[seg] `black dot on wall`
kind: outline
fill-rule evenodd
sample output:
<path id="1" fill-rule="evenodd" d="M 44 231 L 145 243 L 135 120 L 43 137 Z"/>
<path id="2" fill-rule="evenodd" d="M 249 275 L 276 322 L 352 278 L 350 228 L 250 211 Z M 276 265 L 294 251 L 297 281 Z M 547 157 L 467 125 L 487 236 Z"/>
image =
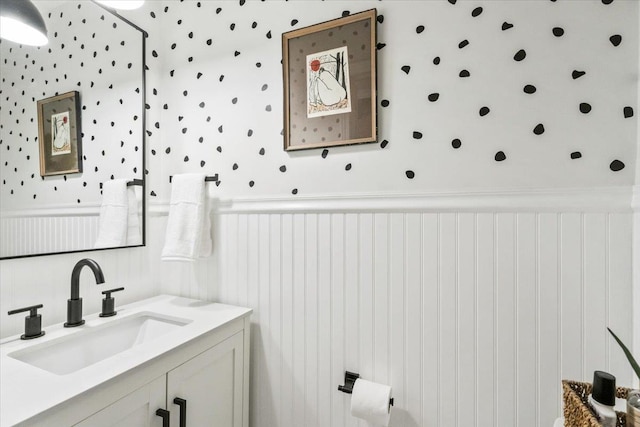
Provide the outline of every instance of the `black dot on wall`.
<path id="1" fill-rule="evenodd" d="M 470 77 L 470 72 L 468 70 L 464 69 L 460 71 L 459 76 L 459 77 L 464 78 Z"/>
<path id="2" fill-rule="evenodd" d="M 612 3 L 614 1 L 612 0 L 602 0 L 602 3 L 606 5 L 608 5 Z"/>
<path id="3" fill-rule="evenodd" d="M 502 25 L 501 27 L 502 31 L 505 31 L 511 28 L 513 28 L 513 24 L 509 23 L 505 21 Z"/>
<path id="4" fill-rule="evenodd" d="M 623 36 L 615 34 L 617 35 L 612 35 L 609 39 L 612 44 L 612 45 L 616 47 L 620 45 L 622 41 L 622 37 Z"/>
<path id="5" fill-rule="evenodd" d="M 253 187 L 255 184 L 253 180 L 249 181 L 249 187 Z"/>
<path id="6" fill-rule="evenodd" d="M 498 151 L 495 155 L 494 157 L 495 161 L 500 162 L 505 160 L 506 158 L 506 156 L 504 152 L 502 151 Z"/>
<path id="7" fill-rule="evenodd" d="M 441 58 L 439 57 L 434 57 L 433 62 L 435 65 L 439 65 L 441 61 Z"/>
<path id="8" fill-rule="evenodd" d="M 280 172 L 284 173 L 284 171 L 285 173 L 287 169 L 285 165 L 283 165 L 279 167 Z"/>
<path id="9" fill-rule="evenodd" d="M 388 146 L 389 141 L 385 139 L 385 140 L 382 141 L 380 145 L 382 149 L 386 148 L 387 144 Z"/>
<path id="10" fill-rule="evenodd" d="M 170 146 L 169 148 L 168 146 L 165 151 L 166 154 L 169 154 L 171 150 Z"/>
<path id="11" fill-rule="evenodd" d="M 413 133 L 413 138 L 416 139 L 422 139 L 423 135 L 421 132 L 415 131 Z"/>
<path id="12" fill-rule="evenodd" d="M 586 73 L 585 71 L 573 70 L 572 75 L 572 77 L 574 80 L 579 78 L 585 75 Z"/>
<path id="13" fill-rule="evenodd" d="M 610 169 L 615 172 L 617 172 L 623 169 L 624 169 L 625 165 L 622 161 L 616 159 L 610 163 Z"/>
<path id="14" fill-rule="evenodd" d="M 456 138 L 452 140 L 451 144 L 454 149 L 459 149 L 461 146 L 461 140 L 457 138 Z"/>
<path id="15" fill-rule="evenodd" d="M 560 27 L 554 27 L 552 30 L 553 35 L 557 37 L 560 37 L 564 35 L 564 29 Z"/>
<path id="16" fill-rule="evenodd" d="M 633 117 L 634 113 L 633 107 L 627 106 L 625 108 L 624 106 L 623 113 L 625 118 L 629 118 Z"/>
<path id="17" fill-rule="evenodd" d="M 390 105 L 390 103 L 387 99 L 381 101 L 381 105 L 382 107 L 386 107 Z"/>
<path id="18" fill-rule="evenodd" d="M 516 53 L 513 58 L 516 61 L 522 61 L 526 56 L 526 51 L 523 49 L 522 49 L 517 52 Z"/>
<path id="19" fill-rule="evenodd" d="M 377 22 L 379 23 L 383 23 L 384 21 L 384 16 L 382 15 L 378 15 L 377 18 Z"/>
<path id="20" fill-rule="evenodd" d="M 534 127 L 533 132 L 534 134 L 539 135 L 543 134 L 545 131 L 544 125 L 541 122 Z"/>
<path id="21" fill-rule="evenodd" d="M 408 179 L 412 179 L 416 176 L 415 175 L 414 171 L 410 170 L 406 170 L 408 171 L 405 171 L 405 174 Z"/>
<path id="22" fill-rule="evenodd" d="M 479 114 L 482 118 L 482 116 L 486 116 L 490 111 L 489 107 L 484 106 L 482 107 L 481 107 L 479 111 Z"/>
<path id="23" fill-rule="evenodd" d="M 294 195 L 297 195 L 298 193 L 298 189 L 296 188 L 294 188 L 291 193 Z"/>
<path id="24" fill-rule="evenodd" d="M 386 45 L 385 43 L 378 43 L 376 46 L 377 50 L 379 50 L 383 49 Z"/>
<path id="25" fill-rule="evenodd" d="M 584 114 L 588 114 L 591 110 L 592 108 L 590 104 L 588 103 L 580 103 L 579 108 L 580 112 Z"/>
<path id="26" fill-rule="evenodd" d="M 420 25 L 416 27 L 416 33 L 418 34 L 422 33 L 425 29 L 425 26 L 424 25 Z"/>
<path id="27" fill-rule="evenodd" d="M 259 155 L 263 156 L 265 153 L 265 149 L 263 148 L 262 147 L 259 151 Z"/>
<path id="28" fill-rule="evenodd" d="M 578 151 L 570 153 L 570 158 L 573 159 L 580 159 L 582 156 L 581 152 Z"/>
<path id="29" fill-rule="evenodd" d="M 523 91 L 528 94 L 532 94 L 536 92 L 536 90 L 537 90 L 535 86 L 527 84 L 527 85 L 524 86 Z"/>
<path id="30" fill-rule="evenodd" d="M 203 159 L 200 163 L 200 166 L 203 167 L 204 167 L 206 163 Z"/>
<path id="31" fill-rule="evenodd" d="M 405 65 L 401 67 L 401 70 L 407 74 L 409 74 L 409 73 L 411 69 L 411 67 L 407 65 Z"/>
<path id="32" fill-rule="evenodd" d="M 476 17 L 483 13 L 483 8 L 481 7 L 475 7 L 477 8 L 473 9 L 472 14 L 471 12 L 472 17 Z"/>
<path id="33" fill-rule="evenodd" d="M 293 19 L 290 24 L 291 26 L 295 26 L 299 21 L 297 19 Z"/>
<path id="34" fill-rule="evenodd" d="M 232 171 L 233 169 L 234 171 L 238 169 L 238 167 L 239 167 L 237 163 L 234 163 L 232 167 Z"/>
<path id="35" fill-rule="evenodd" d="M 326 158 L 329 152 L 327 149 L 324 149 L 322 152 L 321 156 L 324 160 Z"/>
<path id="36" fill-rule="evenodd" d="M 459 49 L 461 49 L 469 45 L 469 41 L 465 39 L 466 40 L 461 41 L 458 45 Z"/>
<path id="37" fill-rule="evenodd" d="M 185 156 L 183 160 L 184 162 L 188 162 L 189 161 L 189 157 L 187 156 Z"/>
<path id="38" fill-rule="evenodd" d="M 352 169 L 352 165 L 353 164 L 349 163 L 345 166 L 345 170 L 348 171 L 350 171 Z"/>

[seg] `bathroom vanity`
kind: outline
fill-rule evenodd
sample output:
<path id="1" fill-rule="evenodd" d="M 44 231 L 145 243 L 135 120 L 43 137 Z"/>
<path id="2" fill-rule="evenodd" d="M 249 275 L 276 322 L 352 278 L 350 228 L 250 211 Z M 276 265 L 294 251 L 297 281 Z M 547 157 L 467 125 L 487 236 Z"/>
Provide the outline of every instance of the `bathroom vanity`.
<path id="1" fill-rule="evenodd" d="M 163 295 L 117 308 L 117 315 L 107 318 L 91 315 L 85 317 L 86 323 L 78 328 L 64 328 L 62 324 L 45 328 L 45 336 L 31 340 L 21 340 L 19 335 L 0 341 L 0 426 L 108 426 L 112 425 L 174 427 L 214 425 L 224 427 L 248 427 L 248 410 L 250 309 L 177 297 Z"/>

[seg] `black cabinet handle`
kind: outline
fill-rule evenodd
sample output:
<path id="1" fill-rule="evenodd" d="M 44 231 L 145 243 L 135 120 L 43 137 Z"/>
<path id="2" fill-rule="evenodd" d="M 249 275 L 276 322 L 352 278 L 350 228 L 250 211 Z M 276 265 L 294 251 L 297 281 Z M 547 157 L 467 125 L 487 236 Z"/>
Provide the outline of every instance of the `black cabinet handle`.
<path id="1" fill-rule="evenodd" d="M 180 398 L 176 397 L 175 399 L 174 397 L 173 403 L 179 406 L 180 411 L 179 420 L 179 427 L 186 427 L 186 421 L 187 401 L 184 399 Z"/>
<path id="2" fill-rule="evenodd" d="M 170 425 L 170 412 L 164 409 L 159 408 L 161 409 L 157 409 L 155 414 L 160 417 L 162 418 L 162 427 L 169 427 Z"/>

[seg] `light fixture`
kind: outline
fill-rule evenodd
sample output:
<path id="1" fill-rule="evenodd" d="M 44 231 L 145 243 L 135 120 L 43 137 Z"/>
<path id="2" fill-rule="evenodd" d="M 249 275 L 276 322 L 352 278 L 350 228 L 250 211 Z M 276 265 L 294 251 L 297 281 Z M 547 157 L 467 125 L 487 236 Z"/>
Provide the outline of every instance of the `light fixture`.
<path id="1" fill-rule="evenodd" d="M 47 31 L 45 23 L 40 13 L 31 0 L 2 0 L 0 3 L 0 38 L 26 45 L 35 46 L 42 46 L 48 43 Z"/>
<path id="2" fill-rule="evenodd" d="M 144 0 L 94 0 L 98 3 L 110 8 L 117 9 L 127 10 L 131 10 L 139 8 L 144 4 Z"/>

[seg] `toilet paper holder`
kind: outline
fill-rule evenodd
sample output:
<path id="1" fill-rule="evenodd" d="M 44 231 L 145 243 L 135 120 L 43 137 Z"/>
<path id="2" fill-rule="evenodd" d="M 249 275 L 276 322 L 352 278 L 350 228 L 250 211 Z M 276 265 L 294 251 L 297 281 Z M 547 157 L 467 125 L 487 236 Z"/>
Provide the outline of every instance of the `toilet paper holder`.
<path id="1" fill-rule="evenodd" d="M 344 385 L 339 385 L 338 390 L 348 394 L 352 394 L 354 385 L 356 380 L 360 377 L 358 373 L 355 373 L 347 371 L 345 373 Z M 394 398 L 390 398 L 389 405 L 392 406 L 394 405 Z"/>

